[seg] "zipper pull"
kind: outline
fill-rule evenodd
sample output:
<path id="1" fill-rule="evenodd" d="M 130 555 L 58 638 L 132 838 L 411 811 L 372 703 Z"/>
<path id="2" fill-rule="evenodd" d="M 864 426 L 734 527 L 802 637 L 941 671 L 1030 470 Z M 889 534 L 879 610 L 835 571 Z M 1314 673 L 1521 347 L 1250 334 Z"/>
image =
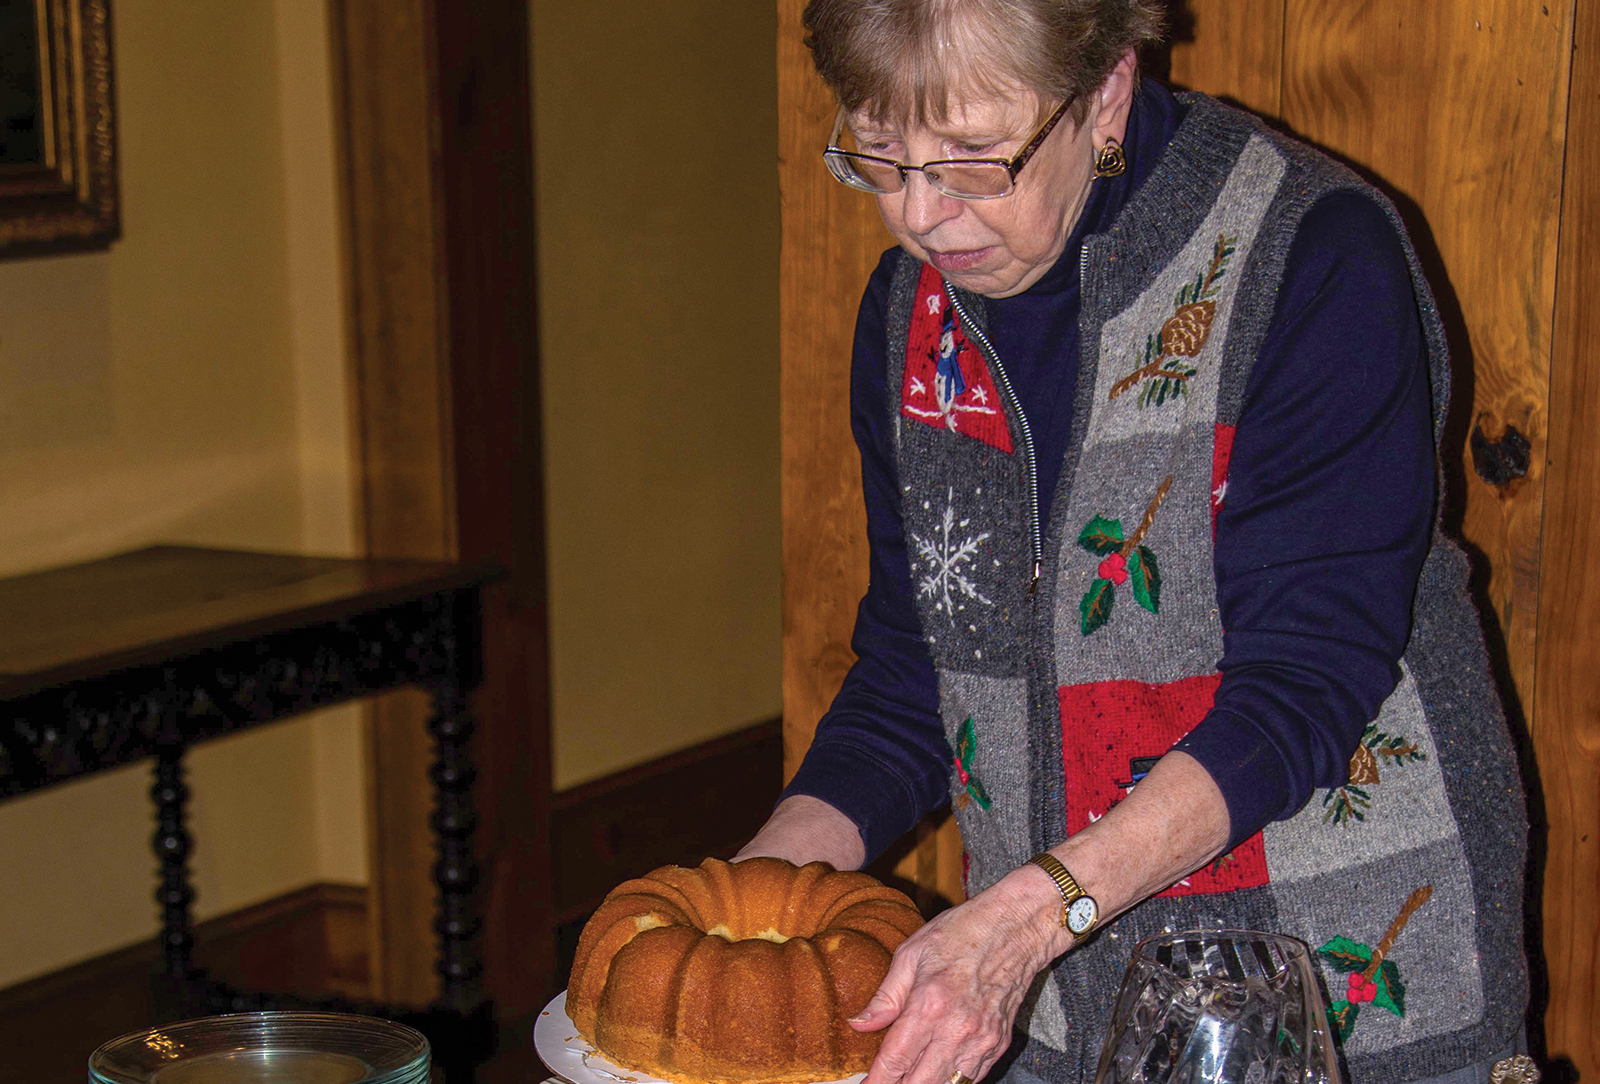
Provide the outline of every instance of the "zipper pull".
<path id="1" fill-rule="evenodd" d="M 1036 594 L 1037 587 L 1042 574 L 1042 562 L 1036 559 L 1033 564 L 1032 575 L 1027 590 L 1028 595 L 1031 597 Z"/>

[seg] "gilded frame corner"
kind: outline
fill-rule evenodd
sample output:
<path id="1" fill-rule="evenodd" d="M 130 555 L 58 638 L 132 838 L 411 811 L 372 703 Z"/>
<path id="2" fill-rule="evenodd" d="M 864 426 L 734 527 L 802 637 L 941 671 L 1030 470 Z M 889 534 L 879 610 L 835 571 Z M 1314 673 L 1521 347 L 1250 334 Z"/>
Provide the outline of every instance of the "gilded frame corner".
<path id="1" fill-rule="evenodd" d="M 39 161 L 0 165 L 0 258 L 56 251 L 104 248 L 120 235 L 109 0 L 32 0 L 39 78 Z"/>

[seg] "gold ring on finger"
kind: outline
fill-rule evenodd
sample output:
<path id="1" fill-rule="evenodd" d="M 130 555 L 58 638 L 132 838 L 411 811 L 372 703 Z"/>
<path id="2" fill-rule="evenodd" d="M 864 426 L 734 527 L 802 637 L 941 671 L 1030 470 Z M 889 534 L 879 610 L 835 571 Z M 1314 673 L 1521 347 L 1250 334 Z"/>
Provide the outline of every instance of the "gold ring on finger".
<path id="1" fill-rule="evenodd" d="M 975 1084 L 974 1079 L 956 1069 L 949 1078 L 949 1084 Z"/>

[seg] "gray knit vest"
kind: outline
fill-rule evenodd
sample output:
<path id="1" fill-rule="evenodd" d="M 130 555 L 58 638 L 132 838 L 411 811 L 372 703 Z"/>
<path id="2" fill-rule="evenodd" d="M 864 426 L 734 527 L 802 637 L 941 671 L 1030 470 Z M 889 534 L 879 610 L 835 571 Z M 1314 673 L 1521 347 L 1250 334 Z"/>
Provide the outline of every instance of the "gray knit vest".
<path id="1" fill-rule="evenodd" d="M 1222 644 L 1213 561 L 1214 514 L 1225 499 L 1228 452 L 1253 360 L 1269 329 L 1288 251 L 1302 216 L 1320 196 L 1341 189 L 1368 194 L 1401 226 L 1388 202 L 1342 167 L 1205 96 L 1184 96 L 1189 111 L 1153 171 L 1107 231 L 1088 239 L 1083 258 L 1080 368 L 1070 444 L 1044 536 L 1035 529 L 1031 439 L 985 333 L 983 298 L 945 286 L 934 271 L 904 256 L 890 290 L 888 377 L 906 536 L 923 631 L 939 672 L 941 713 L 955 758 L 950 775 L 972 894 L 1106 812 L 1213 703 Z M 1427 1077 L 1501 1053 L 1522 1021 L 1528 985 L 1521 941 L 1526 818 L 1515 756 L 1493 685 L 1461 550 L 1437 534 L 1421 575 L 1401 677 L 1352 758 L 1350 779 L 1168 891 L 1126 913 L 1039 976 L 1019 1020 L 1027 1041 L 1005 1072 L 1010 1080 L 1092 1081 L 1108 1014 L 1135 941 L 1165 930 L 1224 926 L 1287 932 L 1308 942 L 1321 966 L 1351 1080 L 1387 1084 Z M 1442 324 L 1408 245 L 1428 348 L 1437 441 L 1450 375 Z M 1407 921 L 1378 968 L 1369 968 L 1374 949 L 1405 911 Z M 1350 998 L 1351 974 L 1369 972 L 1375 996 Z"/>

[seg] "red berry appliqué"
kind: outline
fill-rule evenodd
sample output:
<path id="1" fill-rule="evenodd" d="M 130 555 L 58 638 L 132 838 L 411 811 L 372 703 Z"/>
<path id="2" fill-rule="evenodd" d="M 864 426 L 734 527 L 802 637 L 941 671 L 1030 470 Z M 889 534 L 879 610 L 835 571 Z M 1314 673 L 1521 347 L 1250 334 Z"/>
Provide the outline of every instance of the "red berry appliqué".
<path id="1" fill-rule="evenodd" d="M 1375 998 L 1377 993 L 1377 985 L 1375 981 L 1367 978 L 1360 972 L 1352 972 L 1348 977 L 1347 1000 L 1353 1004 L 1371 1003 Z"/>
<path id="2" fill-rule="evenodd" d="M 1097 573 L 1100 578 L 1108 580 L 1119 586 L 1126 582 L 1128 575 L 1126 568 L 1126 560 L 1121 552 L 1114 552 L 1103 560 L 1098 567 Z"/>

